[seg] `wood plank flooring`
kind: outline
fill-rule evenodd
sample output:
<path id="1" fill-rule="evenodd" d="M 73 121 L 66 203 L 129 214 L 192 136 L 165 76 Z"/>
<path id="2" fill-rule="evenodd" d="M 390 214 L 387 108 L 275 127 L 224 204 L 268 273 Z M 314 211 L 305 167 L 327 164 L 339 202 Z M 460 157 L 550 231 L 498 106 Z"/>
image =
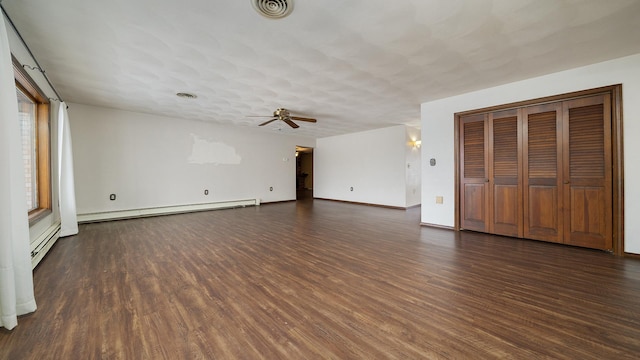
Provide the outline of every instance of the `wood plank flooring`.
<path id="1" fill-rule="evenodd" d="M 0 330 L 0 359 L 473 359 L 496 358 L 527 359 L 630 359 L 640 357 L 640 260 L 619 258 L 603 252 L 481 234 L 420 227 L 419 208 L 405 211 L 318 200 L 307 200 L 236 209 L 81 225 L 79 235 L 61 239 L 33 273 L 38 311 L 20 318 L 14 331 Z"/>

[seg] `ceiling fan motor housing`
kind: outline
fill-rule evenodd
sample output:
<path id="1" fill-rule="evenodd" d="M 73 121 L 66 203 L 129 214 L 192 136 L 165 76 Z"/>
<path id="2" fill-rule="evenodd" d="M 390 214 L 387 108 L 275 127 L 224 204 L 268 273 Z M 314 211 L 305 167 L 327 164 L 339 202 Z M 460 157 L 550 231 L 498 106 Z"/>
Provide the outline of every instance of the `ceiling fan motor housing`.
<path id="1" fill-rule="evenodd" d="M 283 108 L 279 108 L 274 111 L 274 116 L 275 116 L 281 119 L 290 117 L 290 115 L 289 111 Z"/>
<path id="2" fill-rule="evenodd" d="M 273 113 L 273 118 L 262 123 L 258 126 L 264 126 L 273 122 L 279 120 L 284 122 L 294 129 L 300 127 L 292 120 L 301 121 L 315 123 L 317 119 L 304 117 L 295 116 L 291 116 L 289 110 L 282 108 L 277 108 Z"/>

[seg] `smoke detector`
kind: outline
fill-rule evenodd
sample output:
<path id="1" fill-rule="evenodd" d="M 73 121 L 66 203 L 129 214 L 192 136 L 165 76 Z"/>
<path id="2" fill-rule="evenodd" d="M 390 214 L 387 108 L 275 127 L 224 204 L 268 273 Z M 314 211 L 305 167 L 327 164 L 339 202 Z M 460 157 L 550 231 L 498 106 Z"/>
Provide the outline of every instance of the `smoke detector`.
<path id="1" fill-rule="evenodd" d="M 293 0 L 252 0 L 252 4 L 254 8 L 259 14 L 268 18 L 275 19 L 283 18 L 290 14 L 293 9 Z"/>

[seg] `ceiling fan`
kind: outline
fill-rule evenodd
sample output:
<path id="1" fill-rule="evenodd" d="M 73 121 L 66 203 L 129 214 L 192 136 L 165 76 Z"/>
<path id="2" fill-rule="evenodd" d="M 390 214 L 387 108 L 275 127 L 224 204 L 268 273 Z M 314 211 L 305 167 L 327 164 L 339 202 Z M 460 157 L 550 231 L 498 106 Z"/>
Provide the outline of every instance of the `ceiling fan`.
<path id="1" fill-rule="evenodd" d="M 274 111 L 272 116 L 273 118 L 263 123 L 259 124 L 259 126 L 263 126 L 275 121 L 280 120 L 284 122 L 293 128 L 298 128 L 299 126 L 292 120 L 309 122 L 316 123 L 317 121 L 316 119 L 296 116 L 291 116 L 289 110 L 283 108 L 279 108 Z M 251 116 L 254 117 L 267 117 L 265 116 Z"/>

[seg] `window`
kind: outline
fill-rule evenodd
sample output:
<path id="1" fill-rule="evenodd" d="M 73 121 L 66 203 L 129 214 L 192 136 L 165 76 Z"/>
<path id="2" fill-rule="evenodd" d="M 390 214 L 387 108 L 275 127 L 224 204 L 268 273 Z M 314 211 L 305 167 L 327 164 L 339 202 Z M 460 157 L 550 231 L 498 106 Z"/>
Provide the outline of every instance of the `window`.
<path id="1" fill-rule="evenodd" d="M 13 63 L 18 103 L 19 120 L 21 133 L 23 162 L 25 170 L 25 187 L 27 195 L 27 203 L 30 224 L 34 223 L 51 212 L 50 150 L 49 139 L 49 102 L 47 98 L 15 58 L 13 58 Z"/>
<path id="2" fill-rule="evenodd" d="M 36 114 L 37 104 L 26 94 L 19 88 L 17 88 L 18 109 L 22 144 L 23 163 L 25 168 L 27 201 L 28 210 L 32 211 L 38 208 L 37 169 L 36 170 L 37 163 L 36 146 L 37 142 L 36 131 L 37 126 L 36 119 Z"/>

